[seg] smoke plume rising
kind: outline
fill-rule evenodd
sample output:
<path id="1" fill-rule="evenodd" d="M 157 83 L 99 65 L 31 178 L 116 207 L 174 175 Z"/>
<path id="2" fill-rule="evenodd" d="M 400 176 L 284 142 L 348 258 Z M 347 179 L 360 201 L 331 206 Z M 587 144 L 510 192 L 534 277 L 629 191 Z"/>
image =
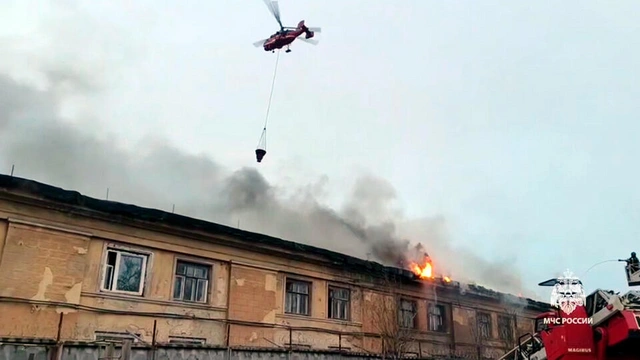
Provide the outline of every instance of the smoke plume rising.
<path id="1" fill-rule="evenodd" d="M 17 165 L 15 175 L 78 191 L 89 196 L 104 198 L 106 188 L 110 189 L 110 200 L 169 210 L 174 203 L 177 213 L 233 226 L 242 218 L 241 228 L 381 262 L 390 265 L 397 265 L 419 241 L 434 261 L 436 274 L 444 271 L 458 281 L 473 281 L 498 290 L 519 293 L 525 292 L 513 267 L 480 258 L 470 250 L 453 247 L 446 233 L 446 220 L 441 216 L 419 219 L 406 219 L 393 208 L 397 194 L 389 182 L 372 175 L 364 175 L 356 181 L 352 191 L 341 208 L 333 209 L 321 203 L 314 194 L 323 189 L 323 182 L 301 187 L 292 193 L 268 182 L 256 168 L 246 167 L 235 170 L 226 169 L 209 156 L 187 154 L 166 141 L 153 138 L 144 139 L 135 149 L 120 147 L 118 143 L 89 126 L 98 116 L 99 109 L 91 109 L 91 95 L 109 93 L 109 88 L 104 81 L 104 67 L 91 72 L 90 65 L 78 59 L 60 61 L 54 52 L 21 55 L 36 77 L 26 78 L 6 67 L 0 71 L 0 165 L 6 174 L 13 164 Z M 86 104 L 72 116 L 63 115 L 71 102 Z M 102 74 L 100 79 L 94 78 L 93 73 Z"/>

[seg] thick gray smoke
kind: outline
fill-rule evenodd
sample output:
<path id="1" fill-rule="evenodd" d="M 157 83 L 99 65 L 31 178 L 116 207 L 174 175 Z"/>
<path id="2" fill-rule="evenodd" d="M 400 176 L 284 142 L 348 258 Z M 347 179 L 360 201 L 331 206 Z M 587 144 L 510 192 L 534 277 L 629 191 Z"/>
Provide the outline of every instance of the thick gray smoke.
<path id="1" fill-rule="evenodd" d="M 459 281 L 474 281 L 501 291 L 523 292 L 519 277 L 512 267 L 485 260 L 464 249 L 453 248 L 445 231 L 445 220 L 440 217 L 407 221 L 392 208 L 397 194 L 387 181 L 371 176 L 364 176 L 356 182 L 352 192 L 340 209 L 333 209 L 320 203 L 315 195 L 324 187 L 322 182 L 302 187 L 290 195 L 283 195 L 285 191 L 270 183 L 254 168 L 244 168 L 234 171 L 225 168 L 207 156 L 189 155 L 161 140 L 145 140 L 133 150 L 120 147 L 111 139 L 81 124 L 91 123 L 92 109 L 84 109 L 78 121 L 71 121 L 61 115 L 67 100 L 81 98 L 95 92 L 108 92 L 108 88 L 89 76 L 90 71 L 85 71 L 53 61 L 57 57 L 51 56 L 48 61 L 32 62 L 40 84 L 22 79 L 7 71 L 0 70 L 0 166 L 6 174 L 14 163 L 16 167 L 15 175 L 78 191 L 93 197 L 104 198 L 108 187 L 110 200 L 169 210 L 175 205 L 175 212 L 233 226 L 238 225 L 242 228 L 382 262 L 388 265 L 397 265 L 419 241 L 435 262 L 436 272 L 444 271 Z"/>

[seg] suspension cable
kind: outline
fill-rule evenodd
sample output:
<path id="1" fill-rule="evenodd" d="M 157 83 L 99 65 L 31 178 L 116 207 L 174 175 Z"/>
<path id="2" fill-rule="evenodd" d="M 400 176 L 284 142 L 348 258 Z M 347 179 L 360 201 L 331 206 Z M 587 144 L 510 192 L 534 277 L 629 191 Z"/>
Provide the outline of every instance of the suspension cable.
<path id="1" fill-rule="evenodd" d="M 258 143 L 258 147 L 263 146 L 266 151 L 266 133 L 270 110 L 274 91 L 275 83 L 277 72 L 279 60 L 280 51 L 278 50 L 274 69 L 271 86 L 267 109 L 266 111 L 265 120 L 263 128 L 262 134 Z"/>

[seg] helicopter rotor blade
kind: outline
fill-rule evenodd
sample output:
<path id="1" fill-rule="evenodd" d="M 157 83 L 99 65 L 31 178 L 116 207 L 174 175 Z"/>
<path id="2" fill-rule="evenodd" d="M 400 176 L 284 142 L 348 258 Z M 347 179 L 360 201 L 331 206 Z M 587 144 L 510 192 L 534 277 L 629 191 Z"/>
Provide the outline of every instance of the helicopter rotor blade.
<path id="1" fill-rule="evenodd" d="M 312 39 L 307 39 L 303 37 L 299 37 L 298 40 L 300 40 L 306 43 L 313 45 L 318 45 L 318 40 Z"/>
<path id="2" fill-rule="evenodd" d="M 281 15 L 279 5 L 280 4 L 276 1 L 278 0 L 272 0 L 271 3 L 273 8 L 275 12 L 276 17 L 279 23 L 281 22 Z"/>
<path id="3" fill-rule="evenodd" d="M 264 45 L 264 43 L 269 39 L 264 39 L 253 43 L 253 46 L 258 47 L 260 47 Z"/>
<path id="4" fill-rule="evenodd" d="M 320 33 L 322 32 L 320 27 L 308 27 L 309 30 L 313 32 Z"/>
<path id="5" fill-rule="evenodd" d="M 269 10 L 276 20 L 280 26 L 282 29 L 283 27 L 281 20 L 281 16 L 278 2 L 275 0 L 263 0 Z"/>

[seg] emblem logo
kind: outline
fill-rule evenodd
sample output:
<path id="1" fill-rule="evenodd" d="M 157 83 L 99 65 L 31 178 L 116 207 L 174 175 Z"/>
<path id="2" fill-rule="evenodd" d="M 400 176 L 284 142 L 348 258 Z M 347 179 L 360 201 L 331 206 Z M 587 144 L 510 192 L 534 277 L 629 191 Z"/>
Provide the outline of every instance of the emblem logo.
<path id="1" fill-rule="evenodd" d="M 561 309 L 566 315 L 570 314 L 579 306 L 583 306 L 586 302 L 586 297 L 583 286 L 580 280 L 576 277 L 568 269 L 562 277 L 557 278 L 557 281 L 553 288 L 550 301 L 551 305 Z"/>

